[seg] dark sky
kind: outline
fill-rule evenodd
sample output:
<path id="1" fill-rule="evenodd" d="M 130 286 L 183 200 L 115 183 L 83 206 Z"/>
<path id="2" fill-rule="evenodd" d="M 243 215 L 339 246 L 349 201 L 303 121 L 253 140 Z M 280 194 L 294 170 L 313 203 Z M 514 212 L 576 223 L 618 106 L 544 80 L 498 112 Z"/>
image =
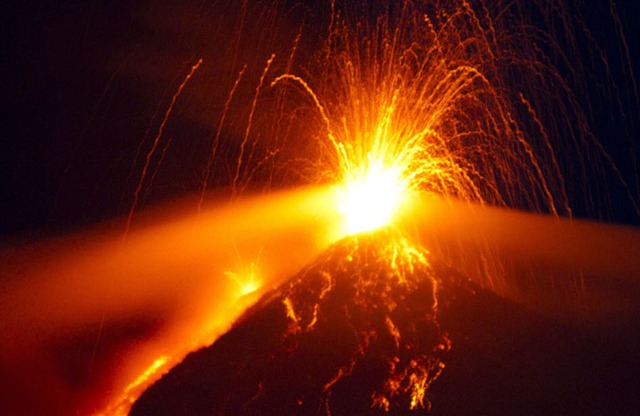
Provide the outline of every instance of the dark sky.
<path id="1" fill-rule="evenodd" d="M 271 52 L 279 52 L 295 33 L 300 17 L 312 7 L 304 2 L 283 1 L 276 15 L 262 1 L 249 8 L 240 48 L 234 48 L 234 35 L 242 10 L 240 1 L 171 0 L 151 1 L 61 1 L 21 2 L 10 0 L 0 5 L 2 44 L 0 110 L 0 236 L 47 235 L 78 228 L 128 212 L 144 157 L 159 126 L 158 114 L 163 115 L 171 96 L 198 57 L 202 57 L 205 63 L 186 87 L 174 110 L 161 141 L 161 146 L 170 145 L 152 186 L 146 183 L 142 193 L 142 206 L 199 190 L 207 147 L 223 102 L 235 75 L 245 62 L 252 68 L 261 68 Z M 639 113 L 628 68 L 621 64 L 625 62 L 606 1 L 601 0 L 581 6 L 584 22 L 608 58 L 609 75 L 595 59 L 595 75 L 583 78 L 593 91 L 587 94 L 592 103 L 590 114 L 593 131 L 620 168 L 635 197 L 639 197 L 631 155 L 638 157 Z M 623 190 L 609 170 L 593 194 L 611 199 L 602 210 L 619 222 L 639 223 Z M 635 75 L 640 77 L 640 30 L 636 21 L 638 9 L 635 0 L 620 0 L 616 3 Z M 602 103 L 602 97 L 617 94 L 625 114 Z M 226 135 L 234 135 L 232 122 Z M 601 216 L 583 209 L 584 215 Z M 578 196 L 577 211 L 582 211 Z"/>
<path id="2" fill-rule="evenodd" d="M 136 159 L 138 148 L 148 149 L 160 122 L 153 115 L 166 111 L 168 100 L 186 74 L 189 65 L 194 63 L 194 56 L 209 41 L 200 35 L 210 29 L 212 39 L 228 29 L 215 27 L 223 19 L 212 18 L 211 27 L 197 31 L 185 22 L 198 10 L 188 10 L 195 5 L 185 5 L 185 16 L 176 19 L 183 27 L 171 27 L 171 16 L 182 7 L 176 4 L 157 2 L 76 2 L 66 1 L 39 5 L 29 4 L 4 5 L 11 10 L 2 16 L 11 20 L 8 26 L 9 54 L 3 65 L 5 89 L 2 116 L 2 175 L 3 211 L 1 229 L 5 232 L 28 230 L 56 231 L 58 227 L 76 227 L 122 213 L 130 203 L 139 176 L 141 155 Z M 172 180 L 162 192 L 173 195 L 196 188 L 198 179 L 189 168 L 190 160 L 202 167 L 198 154 L 190 154 L 187 148 L 175 157 L 184 163 L 171 169 Z M 193 136 L 197 137 L 200 126 L 183 113 L 192 112 L 193 90 L 187 90 L 185 103 L 175 117 L 183 129 L 195 129 Z M 174 32 L 185 29 L 184 35 Z M 172 159 L 165 167 L 171 168 Z"/>

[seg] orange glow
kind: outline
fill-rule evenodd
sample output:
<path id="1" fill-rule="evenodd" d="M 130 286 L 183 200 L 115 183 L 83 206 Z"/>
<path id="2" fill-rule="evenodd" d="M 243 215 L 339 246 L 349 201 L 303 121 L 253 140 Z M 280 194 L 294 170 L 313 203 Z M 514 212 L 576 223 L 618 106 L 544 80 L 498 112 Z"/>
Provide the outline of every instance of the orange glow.
<path id="1" fill-rule="evenodd" d="M 26 248 L 22 255 L 11 252 L 1 254 L 15 259 L 15 267 L 5 267 L 0 272 L 3 288 L 0 295 L 0 333 L 13 334 L 0 345 L 0 365 L 16 369 L 16 373 L 7 376 L 21 393 L 13 398 L 17 409 L 28 405 L 27 401 L 36 401 L 51 414 L 126 414 L 132 402 L 165 371 L 178 362 L 189 352 L 208 345 L 227 330 L 239 314 L 264 290 L 271 288 L 309 262 L 335 240 L 340 218 L 334 203 L 334 191 L 330 188 L 315 188 L 222 204 L 196 214 L 188 210 L 165 209 L 160 218 L 141 218 L 145 226 L 135 225 L 123 239 L 120 225 L 111 230 L 105 227 Z M 90 345 L 97 344 L 96 352 L 84 351 L 82 368 L 93 367 L 93 372 L 81 390 L 67 384 L 64 374 L 69 369 L 44 361 L 57 346 L 74 341 L 84 336 Z M 151 322 L 149 330 L 136 338 L 111 346 L 108 335 L 138 321 Z M 70 400 L 59 404 L 60 392 L 50 386 L 57 386 Z M 116 346 L 117 355 L 99 354 Z M 99 328 L 104 328 L 103 335 L 96 339 Z"/>
<path id="2" fill-rule="evenodd" d="M 573 219 L 561 218 L 509 209 L 472 204 L 465 201 L 446 199 L 430 194 L 415 195 L 409 210 L 405 231 L 419 234 L 416 238 L 428 245 L 435 252 L 441 244 L 445 248 L 459 243 L 465 249 L 455 254 L 454 260 L 457 268 L 468 278 L 491 286 L 503 296 L 530 307 L 555 319 L 581 324 L 598 321 L 613 310 L 631 311 L 635 303 L 623 291 L 625 286 L 613 288 L 604 296 L 597 292 L 605 292 L 595 281 L 615 280 L 636 284 L 640 279 L 640 236 L 640 228 Z M 509 277 L 501 282 L 487 281 L 486 270 L 464 257 L 465 254 L 501 263 L 503 273 Z M 522 290 L 522 268 L 509 269 L 509 264 L 527 264 L 538 269 L 537 280 L 529 280 L 527 290 Z M 583 279 L 570 279 L 571 273 L 578 274 Z"/>
<path id="3" fill-rule="evenodd" d="M 332 230 L 336 239 L 397 224 L 396 218 L 406 214 L 408 202 L 416 191 L 423 191 L 475 203 L 505 206 L 526 204 L 533 211 L 570 213 L 562 179 L 554 169 L 541 169 L 538 149 L 552 149 L 547 136 L 536 137 L 537 144 L 521 130 L 521 113 L 505 91 L 506 79 L 500 69 L 504 57 L 498 44 L 487 41 L 487 25 L 494 29 L 492 18 L 476 11 L 467 1 L 452 2 L 450 12 L 430 14 L 424 12 L 422 3 L 403 1 L 386 14 L 381 14 L 373 25 L 351 25 L 348 18 L 333 9 L 329 33 L 318 68 L 288 68 L 271 80 L 271 88 L 296 88 L 301 95 L 279 107 L 278 119 L 296 120 L 300 123 L 291 130 L 308 140 L 315 140 L 319 158 L 311 163 L 311 154 L 295 155 L 313 165 L 309 176 L 335 187 L 335 202 L 323 207 L 327 212 L 338 212 L 342 217 Z M 412 374 L 388 379 L 387 396 L 374 397 L 373 401 L 385 409 L 390 405 L 388 397 L 409 392 L 411 409 L 425 407 L 425 395 L 431 375 L 440 373 L 422 363 Z M 398 238 L 377 258 L 398 270 L 411 269 L 420 264 L 427 264 L 426 251 L 408 239 Z M 270 69 L 277 66 L 275 55 L 271 55 L 260 77 L 251 106 L 232 188 L 241 188 L 240 167 L 263 163 L 244 152 L 258 106 L 258 98 Z M 301 318 L 288 297 L 283 302 L 294 331 L 302 331 Z M 278 138 L 273 143 L 300 142 L 300 138 Z M 324 387 L 328 390 L 344 374 L 340 373 Z M 227 273 L 233 280 L 243 282 L 235 273 Z M 276 144 L 270 151 L 275 153 L 283 150 Z M 313 328 L 316 320 L 311 320 L 306 328 Z M 313 112 L 310 118 L 307 110 L 310 104 Z M 306 115 L 304 119 L 297 119 L 299 112 Z M 530 110 L 531 117 L 535 120 L 535 109 Z M 550 164 L 555 167 L 552 150 Z M 394 322 L 388 322 L 393 334 Z"/>
<path id="4" fill-rule="evenodd" d="M 64 391 L 81 405 L 58 412 L 124 415 L 141 392 L 188 353 L 214 342 L 257 297 L 281 283 L 333 243 L 344 237 L 397 225 L 401 230 L 381 256 L 403 278 L 402 271 L 428 264 L 428 253 L 497 292 L 511 282 L 502 281 L 505 267 L 486 242 L 559 263 L 575 256 L 575 263 L 593 265 L 598 273 L 607 273 L 613 264 L 622 276 L 637 276 L 640 262 L 620 257 L 613 241 L 604 247 L 585 243 L 600 240 L 599 229 L 524 218 L 480 207 L 520 207 L 536 213 L 571 216 L 566 187 L 548 134 L 527 95 L 528 79 L 562 77 L 537 70 L 536 51 L 555 46 L 519 48 L 516 30 L 500 27 L 512 18 L 511 5 L 495 11 L 465 0 L 454 0 L 432 13 L 430 1 L 389 1 L 389 12 L 376 16 L 375 22 L 351 24 L 348 10 L 335 10 L 333 0 L 327 38 L 320 52 L 300 66 L 295 52 L 304 29 L 302 25 L 286 65 L 282 56 L 273 51 L 256 78 L 245 62 L 231 87 L 213 138 L 199 206 L 202 202 L 216 161 L 230 173 L 229 183 L 234 198 L 242 194 L 252 180 L 274 181 L 273 187 L 301 182 L 274 179 L 282 166 L 306 169 L 302 179 L 322 187 L 248 200 L 191 215 L 171 216 L 144 228 L 132 223 L 166 123 L 183 88 L 203 62 L 200 58 L 173 97 L 144 164 L 128 217 L 125 236 L 115 232 L 98 241 L 89 237 L 79 249 L 34 262 L 24 271 L 0 270 L 0 333 L 16 334 L 0 344 L 0 364 L 15 359 L 38 363 L 33 357 L 49 356 L 53 347 L 78 337 L 77 331 L 98 328 L 97 346 L 103 326 L 124 326 L 137 319 L 158 325 L 122 350 L 117 366 L 109 362 L 84 391 Z M 403 389 L 411 391 L 410 409 L 424 408 L 429 384 L 442 368 L 426 368 L 388 381 L 389 398 Z M 311 330 L 317 322 L 317 304 L 306 326 L 289 297 L 283 302 L 293 331 Z M 640 236 L 609 228 L 606 232 L 637 252 Z M 248 98 L 245 118 L 227 116 L 238 104 L 233 97 Z M 512 73 L 522 77 L 522 93 L 509 91 Z M 237 149 L 223 138 L 242 125 Z M 387 395 L 376 395 L 372 402 L 386 410 L 391 405 Z M 398 345 L 402 336 L 390 319 L 387 327 Z M 575 241 L 559 238 L 586 229 Z M 414 204 L 416 195 L 438 195 L 433 203 L 426 197 Z M 71 390 L 58 372 L 51 379 Z M 477 252 L 465 251 L 467 242 L 482 247 Z M 41 370 L 33 363 L 24 380 Z M 244 82 L 256 83 L 248 96 Z M 329 389 L 343 374 L 342 370 L 325 388 Z M 40 386 L 33 384 L 33 398 L 38 396 Z M 434 244 L 427 250 L 414 242 Z"/>
<path id="5" fill-rule="evenodd" d="M 389 224 L 405 201 L 407 190 L 406 184 L 399 176 L 398 172 L 394 169 L 387 169 L 379 162 L 375 162 L 366 170 L 349 179 L 342 187 L 338 188 L 338 209 L 344 216 L 344 229 L 347 234 L 354 234 L 372 230 Z"/>
<path id="6" fill-rule="evenodd" d="M 167 365 L 171 362 L 170 357 L 162 355 L 158 358 L 139 376 L 130 384 L 125 388 L 121 398 L 115 401 L 114 404 L 103 412 L 98 413 L 94 416 L 126 416 L 131 406 L 135 400 L 149 385 L 152 381 L 158 379 L 158 373 L 162 370 L 168 370 L 169 366 Z"/>
<path id="7" fill-rule="evenodd" d="M 260 289 L 262 285 L 261 279 L 257 278 L 258 274 L 256 263 L 250 262 L 249 266 L 244 268 L 240 273 L 229 270 L 224 272 L 224 274 L 238 285 L 239 292 L 239 296 L 246 296 Z"/>
<path id="8" fill-rule="evenodd" d="M 451 12 L 434 15 L 422 13 L 422 3 L 399 2 L 393 13 L 382 14 L 373 26 L 353 25 L 336 11 L 317 78 L 313 67 L 303 69 L 304 77 L 291 71 L 277 76 L 271 83 L 271 88 L 294 89 L 300 94 L 283 108 L 285 114 L 313 105 L 315 117 L 300 122 L 302 134 L 316 141 L 321 159 L 313 168 L 320 181 L 334 183 L 338 188 L 338 208 L 345 218 L 341 233 L 347 235 L 375 229 L 391 223 L 410 193 L 419 190 L 476 203 L 503 206 L 523 206 L 535 212 L 570 213 L 562 179 L 557 168 L 552 145 L 547 136 L 533 137 L 520 128 L 522 113 L 503 90 L 507 80 L 500 70 L 501 49 L 482 37 L 487 35 L 483 22 L 491 18 L 480 14 L 466 2 L 451 2 Z M 538 156 L 551 151 L 548 162 L 552 169 L 543 169 Z M 537 122 L 535 108 L 530 108 L 525 116 L 534 118 L 525 122 Z"/>

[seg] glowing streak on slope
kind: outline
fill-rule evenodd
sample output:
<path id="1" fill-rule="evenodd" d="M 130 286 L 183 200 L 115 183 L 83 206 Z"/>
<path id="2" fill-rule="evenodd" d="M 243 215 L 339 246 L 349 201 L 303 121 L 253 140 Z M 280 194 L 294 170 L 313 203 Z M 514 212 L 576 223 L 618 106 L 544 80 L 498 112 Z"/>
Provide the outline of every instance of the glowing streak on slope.
<path id="1" fill-rule="evenodd" d="M 170 357 L 163 355 L 158 358 L 141 374 L 130 384 L 125 388 L 120 400 L 115 402 L 115 406 L 107 409 L 103 412 L 96 414 L 96 416 L 104 415 L 105 416 L 126 416 L 136 399 L 149 385 L 149 381 L 157 379 L 160 372 L 168 369 L 168 364 L 171 363 Z"/>

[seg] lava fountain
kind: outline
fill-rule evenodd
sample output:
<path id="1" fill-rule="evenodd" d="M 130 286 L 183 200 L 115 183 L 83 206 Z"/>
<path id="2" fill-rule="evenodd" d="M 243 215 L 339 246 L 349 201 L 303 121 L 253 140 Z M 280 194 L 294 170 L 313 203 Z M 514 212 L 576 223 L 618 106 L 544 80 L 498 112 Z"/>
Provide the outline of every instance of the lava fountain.
<path id="1" fill-rule="evenodd" d="M 277 76 L 271 83 L 272 88 L 283 88 L 287 84 L 298 90 L 297 100 L 310 102 L 315 108 L 316 132 L 303 134 L 316 140 L 320 164 L 316 170 L 320 181 L 340 184 L 345 190 L 342 208 L 350 222 L 347 233 L 370 230 L 388 223 L 395 204 L 407 204 L 412 192 L 425 192 L 483 205 L 505 206 L 554 215 L 572 215 L 564 183 L 550 137 L 546 134 L 531 134 L 520 127 L 526 118 L 535 124 L 540 123 L 533 107 L 523 96 L 515 104 L 509 94 L 508 56 L 513 52 L 500 45 L 497 25 L 485 9 L 478 12 L 467 2 L 446 2 L 433 11 L 430 4 L 403 2 L 392 6 L 366 24 L 354 24 L 349 17 L 367 11 L 345 6 L 344 15 L 334 9 L 328 36 L 319 65 L 308 81 L 292 72 Z M 495 291 L 506 289 L 498 265 L 490 265 L 492 256 L 487 253 L 465 260 L 463 268 Z M 451 263 L 458 262 L 452 252 L 449 246 L 447 257 Z M 433 250 L 443 257 L 445 251 L 433 246 Z M 291 111 L 295 113 L 298 105 L 293 101 Z M 377 200 L 371 200 L 368 195 L 377 195 Z"/>
<path id="2" fill-rule="evenodd" d="M 195 392 L 212 394 L 202 401 L 187 394 L 174 410 L 220 411 L 232 414 L 270 409 L 274 411 L 352 414 L 362 408 L 377 412 L 423 412 L 429 408 L 428 389 L 443 371 L 447 354 L 456 343 L 440 325 L 440 301 L 454 302 L 451 287 L 469 289 L 440 264 L 447 264 L 472 280 L 473 290 L 486 290 L 526 304 L 521 281 L 536 282 L 523 263 L 550 255 L 544 243 L 514 247 L 525 253 L 514 278 L 501 251 L 513 241 L 494 229 L 508 224 L 550 224 L 487 207 L 517 209 L 550 216 L 555 221 L 545 233 L 546 243 L 579 230 L 577 240 L 584 242 L 603 232 L 615 237 L 606 247 L 623 241 L 633 250 L 639 246 L 637 232 L 567 224 L 559 217 L 571 218 L 574 185 L 581 182 L 580 196 L 592 201 L 588 170 L 613 172 L 635 204 L 636 196 L 589 131 L 587 115 L 571 82 L 579 69 L 561 70 L 570 41 L 554 41 L 545 29 L 554 0 L 535 2 L 531 9 L 520 2 L 492 4 L 461 0 L 344 3 L 332 0 L 321 6 L 329 17 L 315 30 L 324 37 L 316 51 L 300 50 L 307 27 L 302 23 L 288 54 L 270 53 L 253 80 L 247 80 L 247 66 L 236 73 L 214 134 L 201 192 L 205 196 L 211 169 L 226 165 L 230 190 L 236 199 L 254 185 L 265 189 L 300 182 L 314 186 L 313 191 L 266 197 L 258 203 L 234 205 L 208 224 L 206 210 L 198 219 L 127 235 L 120 246 L 101 245 L 35 271 L 35 283 L 8 288 L 10 329 L 30 324 L 47 339 L 62 326 L 100 322 L 100 328 L 114 316 L 171 309 L 158 339 L 124 366 L 105 414 L 125 414 L 144 389 L 188 352 L 211 343 L 241 314 L 239 322 L 210 347 L 227 380 Z M 132 408 L 140 414 L 157 414 L 159 409 L 172 412 L 161 399 L 199 364 L 195 354 L 159 380 Z M 249 97 L 236 121 L 243 120 L 237 144 L 221 150 L 220 142 L 237 94 L 252 81 Z M 581 270 L 574 276 L 574 265 L 585 259 L 576 253 L 567 261 L 568 277 L 553 284 L 567 287 L 576 299 L 584 292 Z M 229 358 L 230 340 L 263 336 L 267 347 L 244 351 L 244 356 Z M 622 259 L 614 255 L 585 264 L 599 272 Z M 290 390 L 277 373 L 283 368 L 301 372 Z M 248 312 L 238 297 L 255 292 L 265 295 Z M 624 255 L 617 271 L 633 280 L 635 264 Z M 200 286 L 202 267 L 216 277 L 214 286 Z M 572 176 L 567 154 L 580 154 L 577 177 Z M 156 139 L 136 191 L 136 201 L 157 144 Z M 348 396 L 352 385 L 368 387 L 351 402 Z M 42 305 L 23 317 L 23 306 L 35 302 Z M 97 286 L 86 286 L 85 275 L 97 275 Z M 314 357 L 324 357 L 328 366 L 313 366 Z M 14 353 L 29 340 L 15 339 Z M 209 368 L 204 368 L 200 379 L 211 381 Z M 525 12 L 538 13 L 539 26 Z M 39 321 L 43 309 L 56 312 Z M 335 337 L 335 348 L 320 348 Z M 198 60 L 189 76 L 207 61 Z M 173 276 L 187 276 L 188 285 Z M 96 300 L 106 293 L 105 306 Z M 55 303 L 68 300 L 70 309 Z M 179 250 L 171 249 L 178 235 Z"/>
<path id="3" fill-rule="evenodd" d="M 337 209 L 345 218 L 339 235 L 350 236 L 374 232 L 336 245 L 327 258 L 317 260 L 323 266 L 305 271 L 273 292 L 238 321 L 237 334 L 266 320 L 274 307 L 279 310 L 284 330 L 275 329 L 277 341 L 265 353 L 246 351 L 233 360 L 232 369 L 226 370 L 204 352 L 201 359 L 220 371 L 225 382 L 203 382 L 214 389 L 206 392 L 193 385 L 195 396 L 179 387 L 197 364 L 194 356 L 151 389 L 134 408 L 134 414 L 152 414 L 161 410 L 171 413 L 171 403 L 161 399 L 176 393 L 180 405 L 195 412 L 243 413 L 252 410 L 264 413 L 319 412 L 348 414 L 358 408 L 413 412 L 429 406 L 424 393 L 443 368 L 442 351 L 449 347 L 446 334 L 439 333 L 437 300 L 440 277 L 429 270 L 431 257 L 453 265 L 484 288 L 524 302 L 501 254 L 489 243 L 501 240 L 489 232 L 473 233 L 471 249 L 464 232 L 453 238 L 419 218 L 430 213 L 420 201 L 425 193 L 476 205 L 517 208 L 558 217 L 572 215 L 562 167 L 557 156 L 555 130 L 543 124 L 538 105 L 523 92 L 537 78 L 562 84 L 561 74 L 548 64 L 548 55 L 557 52 L 558 45 L 535 47 L 543 40 L 522 21 L 515 26 L 524 33 L 515 40 L 503 16 L 518 17 L 507 5 L 494 16 L 488 6 L 464 1 L 433 4 L 407 1 L 394 4 L 342 5 L 332 1 L 327 38 L 315 59 L 298 74 L 288 64 L 284 73 L 273 75 L 270 94 L 285 90 L 287 99 L 276 100 L 276 113 L 266 111 L 267 116 L 290 123 L 286 135 L 273 140 L 281 145 L 267 150 L 291 156 L 285 160 L 290 171 L 306 172 L 311 181 L 336 186 Z M 317 322 L 327 323 L 334 311 L 364 303 L 374 317 L 380 312 L 380 323 L 351 322 L 349 312 L 345 318 L 358 335 L 350 345 L 352 353 L 327 360 L 344 363 L 321 374 L 314 368 L 301 369 L 300 380 L 321 380 L 319 387 L 293 381 L 301 390 L 287 389 L 276 373 L 282 368 L 309 360 L 307 335 L 321 343 L 340 336 L 315 327 Z M 256 101 L 277 58 L 272 54 L 259 79 L 232 186 L 247 182 L 237 175 L 264 158 L 245 154 L 251 123 L 259 124 Z M 411 327 L 403 327 L 402 317 L 393 316 L 396 308 L 437 329 L 431 342 L 415 341 Z M 374 376 L 364 363 L 382 347 L 374 341 L 390 336 L 399 349 L 380 359 L 389 369 Z M 376 234 L 375 229 L 399 226 L 398 218 L 412 211 L 419 239 L 408 239 L 402 234 Z M 425 312 L 408 305 L 415 294 L 415 279 L 429 285 L 433 299 Z M 355 401 L 363 405 L 354 407 L 339 397 L 353 385 L 362 385 L 362 374 L 370 374 L 371 389 Z M 563 111 L 579 111 L 567 90 L 569 102 L 550 103 Z M 580 298 L 579 278 L 568 277 L 562 282 Z M 512 77 L 517 66 L 522 84 L 514 95 Z M 226 348 L 229 337 L 210 347 L 212 355 Z M 307 282 L 306 276 L 321 276 L 320 289 Z M 293 293 L 309 289 L 312 300 L 297 298 Z M 578 134 L 564 140 L 582 143 L 583 137 Z M 521 265 L 519 280 L 528 279 Z M 637 247 L 637 234 L 627 240 Z M 374 271 L 391 270 L 383 278 Z M 452 208 L 451 222 L 460 219 Z M 358 275 L 354 283 L 340 282 Z M 310 143 L 300 146 L 300 136 Z M 363 293 L 373 290 L 372 300 Z M 535 249 L 524 249 L 535 257 Z M 352 267 L 357 271 L 337 272 Z M 352 289 L 338 289 L 343 284 Z"/>

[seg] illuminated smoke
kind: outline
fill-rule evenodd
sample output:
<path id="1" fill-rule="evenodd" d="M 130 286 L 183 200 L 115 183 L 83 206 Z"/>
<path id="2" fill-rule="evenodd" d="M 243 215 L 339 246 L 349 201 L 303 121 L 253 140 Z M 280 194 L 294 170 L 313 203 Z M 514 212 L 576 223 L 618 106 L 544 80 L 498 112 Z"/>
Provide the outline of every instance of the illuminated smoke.
<path id="1" fill-rule="evenodd" d="M 308 27 L 300 24 L 287 51 L 261 51 L 260 57 L 236 68 L 212 139 L 199 204 L 202 208 L 209 181 L 209 170 L 222 165 L 229 171 L 228 185 L 235 199 L 252 189 L 264 190 L 296 184 L 322 185 L 322 190 L 310 192 L 309 199 L 267 197 L 258 204 L 234 206 L 206 226 L 206 208 L 198 218 L 133 231 L 118 243 L 89 241 L 79 254 L 69 254 L 28 270 L 29 282 L 9 285 L 2 307 L 12 333 L 23 326 L 35 332 L 35 343 L 44 343 L 69 324 L 94 324 L 141 313 L 168 317 L 158 341 L 129 362 L 117 377 L 115 408 L 122 412 L 146 384 L 189 350 L 213 341 L 243 308 L 242 295 L 257 295 L 290 275 L 334 241 L 353 234 L 401 224 L 409 237 L 401 255 L 423 250 L 411 244 L 413 236 L 437 256 L 497 292 L 505 293 L 515 284 L 506 280 L 508 267 L 488 243 L 500 239 L 498 220 L 485 221 L 491 226 L 469 237 L 477 249 L 466 251 L 460 243 L 468 236 L 460 229 L 453 240 L 428 217 L 429 209 L 420 202 L 426 192 L 441 196 L 446 200 L 521 209 L 558 216 L 572 216 L 564 163 L 574 163 L 578 154 L 578 175 L 583 188 L 590 189 L 588 170 L 601 171 L 606 155 L 592 159 L 598 147 L 572 85 L 554 65 L 553 57 L 567 50 L 525 16 L 526 1 L 499 5 L 455 0 L 441 2 L 415 1 L 389 2 L 385 7 L 329 1 L 322 6 L 330 14 L 325 25 L 310 36 L 325 37 L 316 51 L 303 51 Z M 129 228 L 152 154 L 158 149 L 161 128 L 145 164 L 129 215 Z M 28 337 L 17 337 L 2 348 L 13 353 L 30 344 Z M 220 145 L 229 123 L 239 131 L 237 143 Z M 447 217 L 452 225 L 468 224 L 453 206 Z M 198 59 L 187 79 L 211 62 Z M 532 9 L 546 9 L 547 2 L 530 2 Z M 380 394 L 377 403 L 383 407 L 390 397 Z M 311 204 L 316 217 L 302 215 Z M 183 82 L 162 122 L 164 126 Z M 242 24 L 236 36 L 242 39 Z M 292 307 L 293 320 L 299 313 Z M 564 19 L 569 12 L 558 11 Z"/>
<path id="2" fill-rule="evenodd" d="M 167 209 L 157 218 L 146 218 L 146 226 L 134 226 L 124 239 L 121 234 L 122 223 L 45 242 L 21 252 L 11 252 L 16 266 L 7 265 L 1 272 L 3 287 L 0 297 L 0 333 L 9 334 L 0 347 L 0 364 L 20 394 L 15 397 L 15 410 L 41 408 L 48 414 L 89 413 L 104 409 L 109 414 L 124 414 L 134 399 L 164 371 L 177 363 L 188 352 L 206 345 L 229 328 L 236 316 L 260 294 L 261 287 L 270 288 L 312 260 L 335 239 L 334 230 L 339 224 L 339 214 L 323 209 L 334 201 L 333 191 L 314 188 L 205 208 L 197 215 L 192 208 Z M 93 350 L 93 356 L 77 357 L 82 368 L 92 367 L 91 382 L 79 389 L 69 382 L 65 362 L 46 361 L 58 349 L 71 348 L 83 336 L 90 345 L 100 342 Z M 119 345 L 117 335 L 136 323 L 143 329 L 138 335 Z M 86 370 L 75 377 L 87 378 Z M 114 357 L 110 348 L 120 352 Z"/>

